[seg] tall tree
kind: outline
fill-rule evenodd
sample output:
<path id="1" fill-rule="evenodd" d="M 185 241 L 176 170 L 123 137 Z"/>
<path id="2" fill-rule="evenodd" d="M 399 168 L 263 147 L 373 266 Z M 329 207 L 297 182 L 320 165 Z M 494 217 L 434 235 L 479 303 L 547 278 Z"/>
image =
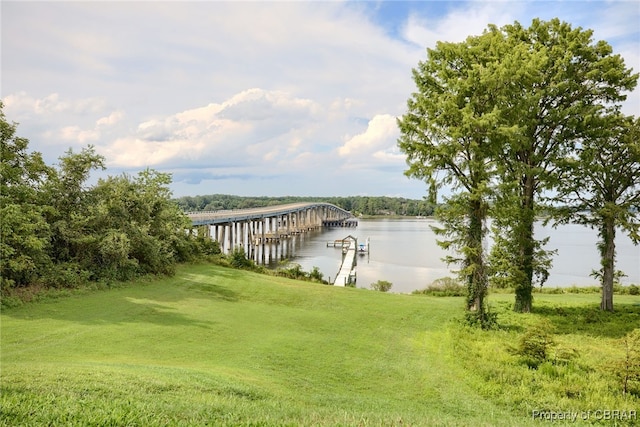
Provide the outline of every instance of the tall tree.
<path id="1" fill-rule="evenodd" d="M 418 90 L 408 101 L 408 112 L 398 120 L 401 135 L 397 145 L 407 156 L 408 168 L 406 175 L 426 180 L 428 185 L 431 202 L 436 202 L 437 192 L 444 187 L 454 194 L 444 198 L 442 206 L 436 210 L 436 215 L 443 225 L 437 232 L 445 238 L 438 244 L 447 249 L 453 249 L 457 255 L 446 258 L 449 263 L 456 262 L 462 268 L 458 271 L 468 288 L 467 311 L 485 327 L 489 321 L 485 305 L 487 282 L 486 259 L 483 246 L 489 204 L 488 200 L 491 177 L 494 170 L 493 160 L 497 147 L 493 137 L 497 116 L 494 110 L 498 87 L 492 73 L 492 65 L 502 54 L 501 34 L 493 33 L 477 37 L 470 37 L 463 43 L 439 42 L 435 49 L 427 49 L 427 59 L 419 63 L 418 68 L 413 70 L 413 77 Z"/>
<path id="2" fill-rule="evenodd" d="M 28 153 L 28 139 L 16 136 L 16 125 L 7 121 L 2 110 L 3 105 L 0 101 L 0 251 L 0 285 L 4 288 L 29 284 L 38 278 L 38 274 L 51 264 L 47 254 L 49 238 L 49 228 L 43 216 L 42 208 L 38 202 L 38 194 L 41 187 L 53 171 L 44 163 L 39 152 Z"/>
<path id="3" fill-rule="evenodd" d="M 46 207 L 47 220 L 52 230 L 51 251 L 52 258 L 59 263 L 74 263 L 85 255 L 87 238 L 90 232 L 86 227 L 89 206 L 96 202 L 91 197 L 91 187 L 87 184 L 91 171 L 105 169 L 103 156 L 97 154 L 93 146 L 89 146 L 76 153 L 70 149 L 63 155 L 59 157 L 59 162 L 55 172 L 44 187 L 40 197 L 42 204 Z"/>
<path id="4" fill-rule="evenodd" d="M 490 26 L 490 33 L 501 33 L 508 47 L 494 70 L 496 78 L 503 82 L 498 108 L 500 115 L 499 131 L 503 148 L 496 160 L 499 166 L 501 194 L 496 212 L 500 223 L 506 231 L 505 235 L 514 249 L 506 275 L 516 290 L 514 310 L 528 313 L 532 307 L 532 291 L 535 273 L 546 261 L 539 259 L 541 244 L 534 237 L 534 225 L 545 193 L 559 187 L 558 163 L 573 151 L 588 129 L 589 118 L 598 113 L 604 104 L 614 104 L 625 99 L 623 92 L 634 88 L 638 79 L 625 65 L 622 57 L 613 54 L 611 46 L 603 41 L 593 43 L 591 30 L 583 30 L 556 19 L 547 22 L 535 19 L 528 29 L 517 23 L 498 29 Z M 543 268 L 542 277 L 546 274 Z"/>
<path id="5" fill-rule="evenodd" d="M 544 282 L 550 262 L 549 255 L 534 235 L 534 225 L 543 203 L 543 196 L 559 186 L 558 163 L 574 150 L 587 131 L 586 122 L 604 106 L 625 100 L 624 92 L 635 88 L 637 78 L 605 41 L 593 42 L 592 31 L 575 28 L 557 19 L 546 22 L 535 18 L 528 29 L 517 23 L 499 28 L 492 25 L 479 37 L 469 37 L 463 44 L 438 43 L 436 49 L 428 49 L 428 59 L 413 73 L 418 90 L 408 101 L 409 112 L 399 120 L 401 135 L 399 146 L 407 154 L 410 167 L 406 174 L 427 180 L 432 193 L 446 185 L 455 193 L 440 213 L 450 240 L 443 244 L 456 248 L 462 255 L 462 273 L 466 275 L 470 290 L 469 308 L 475 291 L 484 296 L 485 268 L 481 243 L 485 232 L 482 226 L 487 214 L 487 196 L 495 189 L 493 208 L 494 224 L 500 227 L 494 247 L 499 261 L 493 265 L 493 272 L 516 289 L 514 310 L 527 313 L 532 307 L 532 292 L 535 276 Z M 466 204 L 465 213 L 459 208 Z"/>
<path id="6" fill-rule="evenodd" d="M 613 311 L 613 287 L 616 274 L 615 263 L 615 237 L 617 228 L 624 230 L 635 244 L 640 243 L 640 119 L 616 114 L 609 114 L 601 117 L 593 117 L 589 123 L 590 135 L 582 141 L 576 155 L 566 159 L 563 170 L 563 176 L 558 196 L 559 201 L 564 204 L 560 211 L 563 216 L 563 221 L 571 220 L 598 229 L 600 240 L 598 246 L 601 262 L 601 269 L 594 273 L 600 278 L 602 286 L 601 310 Z"/>

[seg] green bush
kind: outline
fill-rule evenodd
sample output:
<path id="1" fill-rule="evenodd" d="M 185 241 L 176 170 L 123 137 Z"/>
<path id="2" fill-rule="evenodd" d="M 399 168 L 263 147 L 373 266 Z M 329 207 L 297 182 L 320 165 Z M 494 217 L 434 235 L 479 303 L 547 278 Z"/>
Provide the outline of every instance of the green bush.
<path id="1" fill-rule="evenodd" d="M 221 254 L 221 251 L 219 242 L 206 237 L 207 236 L 199 235 L 196 238 L 196 240 L 199 252 L 204 255 L 216 255 Z"/>
<path id="2" fill-rule="evenodd" d="M 552 335 L 553 328 L 552 324 L 547 320 L 543 320 L 538 323 L 527 328 L 521 337 L 515 353 L 520 356 L 522 361 L 528 366 L 532 368 L 538 368 L 538 366 L 548 360 L 550 347 L 554 345 L 553 334 Z"/>
<path id="3" fill-rule="evenodd" d="M 245 253 L 244 248 L 240 247 L 235 247 L 229 257 L 231 266 L 235 268 L 246 269 L 254 267 L 254 262 L 246 257 Z"/>
<path id="4" fill-rule="evenodd" d="M 384 280 L 378 280 L 377 282 L 373 283 L 370 285 L 371 289 L 382 292 L 388 292 L 392 287 L 392 283 L 388 281 Z"/>
<path id="5" fill-rule="evenodd" d="M 307 277 L 307 273 L 302 269 L 301 265 L 298 264 L 294 264 L 288 268 L 280 269 L 278 271 L 278 275 L 294 279 L 303 279 Z"/>
<path id="6" fill-rule="evenodd" d="M 449 277 L 444 277 L 435 280 L 426 288 L 422 290 L 414 291 L 413 294 L 423 294 L 437 296 L 467 296 L 467 290 L 465 286 L 459 283 L 456 279 Z"/>
<path id="7" fill-rule="evenodd" d="M 579 356 L 579 352 L 575 348 L 557 345 L 554 349 L 552 356 L 552 363 L 555 365 L 568 365 L 572 362 Z"/>
<path id="8" fill-rule="evenodd" d="M 314 266 L 309 274 L 309 278 L 314 281 L 323 282 L 324 282 L 323 275 L 323 274 L 319 269 L 317 266 Z"/>
<path id="9" fill-rule="evenodd" d="M 76 263 L 70 262 L 53 264 L 43 276 L 43 280 L 46 287 L 57 288 L 78 288 L 86 284 L 89 280 L 91 275 L 90 272 L 83 269 Z"/>
<path id="10" fill-rule="evenodd" d="M 465 321 L 468 326 L 477 327 L 486 330 L 492 329 L 496 329 L 498 325 L 497 313 L 493 312 L 487 307 L 487 309 L 481 312 L 476 310 L 477 311 L 465 311 Z"/>
<path id="11" fill-rule="evenodd" d="M 613 365 L 614 374 L 620 381 L 623 394 L 625 395 L 629 394 L 640 395 L 640 329 L 635 329 L 619 340 L 623 353 L 623 357 Z"/>

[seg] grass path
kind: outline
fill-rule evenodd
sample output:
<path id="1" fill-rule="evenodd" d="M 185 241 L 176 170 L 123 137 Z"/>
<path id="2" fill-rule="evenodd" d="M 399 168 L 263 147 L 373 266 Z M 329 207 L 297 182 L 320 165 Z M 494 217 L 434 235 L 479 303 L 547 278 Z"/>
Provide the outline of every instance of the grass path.
<path id="1" fill-rule="evenodd" d="M 386 294 L 365 290 L 317 285 L 214 266 L 181 267 L 175 277 L 27 305 L 1 312 L 1 368 L 0 425 L 343 425 L 506 426 L 537 425 L 529 415 L 481 396 L 454 352 L 450 322 L 461 314 L 462 299 Z"/>

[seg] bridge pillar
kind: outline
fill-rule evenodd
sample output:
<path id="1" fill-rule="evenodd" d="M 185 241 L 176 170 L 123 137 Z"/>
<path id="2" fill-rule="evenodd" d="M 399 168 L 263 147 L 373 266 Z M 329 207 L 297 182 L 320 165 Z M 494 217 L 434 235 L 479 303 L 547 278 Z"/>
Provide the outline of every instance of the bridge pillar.
<path id="1" fill-rule="evenodd" d="M 226 224 L 221 224 L 217 227 L 219 227 L 219 231 L 220 235 L 219 242 L 222 253 L 226 252 L 225 251 L 226 228 Z"/>
<path id="2" fill-rule="evenodd" d="M 274 233 L 276 237 L 276 241 L 278 240 L 279 236 L 279 217 L 277 216 L 275 217 L 274 218 Z"/>
<path id="3" fill-rule="evenodd" d="M 262 264 L 265 264 L 266 259 L 265 250 L 265 240 L 266 218 L 262 218 L 259 222 L 260 228 L 261 256 L 261 260 Z"/>
<path id="4" fill-rule="evenodd" d="M 291 229 L 291 217 L 292 217 L 291 213 L 287 213 L 289 214 L 286 214 L 286 226 L 287 234 L 290 235 L 291 235 L 292 230 Z"/>

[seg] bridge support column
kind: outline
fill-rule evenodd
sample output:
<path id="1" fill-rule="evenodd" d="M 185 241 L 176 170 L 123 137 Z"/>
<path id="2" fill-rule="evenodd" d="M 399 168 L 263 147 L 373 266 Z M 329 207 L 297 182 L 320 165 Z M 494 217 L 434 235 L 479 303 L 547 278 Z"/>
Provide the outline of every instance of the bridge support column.
<path id="1" fill-rule="evenodd" d="M 219 240 L 220 248 L 222 253 L 225 253 L 226 247 L 225 248 L 226 242 L 226 224 L 221 224 L 217 227 L 219 227 Z"/>

